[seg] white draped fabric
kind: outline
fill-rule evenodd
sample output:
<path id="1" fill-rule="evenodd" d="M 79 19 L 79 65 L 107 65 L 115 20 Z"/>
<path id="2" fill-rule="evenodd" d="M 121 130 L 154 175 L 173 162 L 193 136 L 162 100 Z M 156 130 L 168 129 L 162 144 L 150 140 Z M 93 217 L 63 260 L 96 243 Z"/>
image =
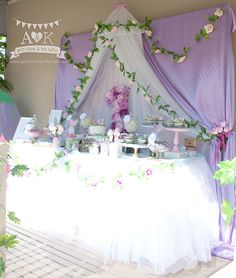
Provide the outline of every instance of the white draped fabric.
<path id="1" fill-rule="evenodd" d="M 92 65 L 93 71 L 90 71 L 86 74 L 91 77 L 84 90 L 77 108 L 78 113 L 86 112 L 90 116 L 93 118 L 104 118 L 107 126 L 109 126 L 111 119 L 111 109 L 106 105 L 105 94 L 114 86 L 121 86 L 126 85 L 131 87 L 131 92 L 129 98 L 129 111 L 133 113 L 136 118 L 142 123 L 145 117 L 150 114 L 161 115 L 157 108 L 153 108 L 145 99 L 142 92 L 136 93 L 137 88 L 136 85 L 131 85 L 128 79 L 122 75 L 115 65 L 115 61 L 111 59 L 111 50 L 103 46 L 100 40 L 98 40 L 98 44 L 99 52 L 95 54 L 92 60 Z M 141 32 L 138 28 L 131 28 L 130 33 L 123 29 L 120 29 L 116 32 L 106 32 L 106 35 L 116 46 L 115 50 L 121 62 L 125 64 L 126 69 L 132 72 L 136 72 L 136 78 L 138 82 L 146 88 L 146 87 L 150 86 L 149 94 L 155 99 L 157 95 L 161 96 L 160 104 L 164 105 L 169 104 L 173 110 L 177 112 L 178 116 L 189 119 L 185 112 L 178 105 L 162 85 L 153 72 L 144 55 Z M 117 20 L 121 23 L 127 23 L 127 20 L 135 20 L 135 18 L 130 14 L 126 8 L 122 7 L 117 7 L 105 23 L 115 23 Z M 169 117 L 167 114 L 162 112 L 165 117 Z"/>
<path id="2" fill-rule="evenodd" d="M 134 262 L 141 266 L 149 267 L 154 272 L 163 274 L 194 266 L 199 262 L 205 262 L 211 260 L 211 249 L 218 234 L 218 206 L 215 198 L 214 185 L 208 165 L 203 157 L 166 161 L 160 161 L 153 159 L 138 159 L 126 158 L 116 159 L 85 154 L 74 153 L 60 160 L 60 166 L 47 173 L 19 178 L 10 176 L 8 182 L 7 202 L 9 210 L 16 211 L 23 225 L 52 234 L 68 240 L 79 240 L 80 244 L 102 253 L 106 262 Z M 28 144 L 14 144 L 14 153 L 18 158 L 18 162 L 39 168 L 52 159 L 53 148 Z M 68 174 L 63 165 L 66 159 L 71 161 L 71 169 Z M 24 153 L 31 153 L 30 157 Z"/>

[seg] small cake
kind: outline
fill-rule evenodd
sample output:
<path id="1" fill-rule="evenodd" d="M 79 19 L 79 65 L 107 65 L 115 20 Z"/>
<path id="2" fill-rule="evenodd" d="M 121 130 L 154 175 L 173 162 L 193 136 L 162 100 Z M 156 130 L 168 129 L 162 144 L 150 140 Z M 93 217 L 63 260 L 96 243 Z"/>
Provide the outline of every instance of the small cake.
<path id="1" fill-rule="evenodd" d="M 185 123 L 183 119 L 179 118 L 173 120 L 174 127 L 178 127 L 176 128 L 181 127 L 185 127 Z"/>
<path id="2" fill-rule="evenodd" d="M 89 128 L 89 134 L 92 135 L 105 135 L 106 131 L 106 129 L 105 125 L 91 125 Z"/>
<path id="3" fill-rule="evenodd" d="M 147 116 L 146 116 L 144 120 L 145 124 L 149 125 L 153 125 L 154 123 L 154 117 L 150 115 L 149 115 Z"/>
<path id="4" fill-rule="evenodd" d="M 159 116 L 156 116 L 155 119 L 155 123 L 158 123 L 163 122 L 163 118 Z"/>
<path id="5" fill-rule="evenodd" d="M 166 127 L 174 127 L 174 122 L 170 120 L 167 120 L 163 122 L 163 126 Z"/>
<path id="6" fill-rule="evenodd" d="M 158 116 L 155 116 L 149 115 L 145 117 L 144 122 L 145 124 L 150 125 L 154 125 L 154 123 L 157 124 L 163 121 L 163 118 Z"/>

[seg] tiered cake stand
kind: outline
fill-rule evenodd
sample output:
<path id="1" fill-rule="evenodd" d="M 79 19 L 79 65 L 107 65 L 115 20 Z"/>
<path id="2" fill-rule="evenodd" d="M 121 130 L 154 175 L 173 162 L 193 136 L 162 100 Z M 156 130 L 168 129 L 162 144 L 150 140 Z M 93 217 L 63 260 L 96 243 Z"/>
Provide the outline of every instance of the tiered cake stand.
<path id="1" fill-rule="evenodd" d="M 179 133 L 183 132 L 187 132 L 189 130 L 188 128 L 180 127 L 181 128 L 175 127 L 165 127 L 163 128 L 167 131 L 171 131 L 175 133 L 174 137 L 174 141 L 173 142 L 174 146 L 172 150 L 172 152 L 177 152 L 177 153 L 181 152 L 179 146 Z"/>

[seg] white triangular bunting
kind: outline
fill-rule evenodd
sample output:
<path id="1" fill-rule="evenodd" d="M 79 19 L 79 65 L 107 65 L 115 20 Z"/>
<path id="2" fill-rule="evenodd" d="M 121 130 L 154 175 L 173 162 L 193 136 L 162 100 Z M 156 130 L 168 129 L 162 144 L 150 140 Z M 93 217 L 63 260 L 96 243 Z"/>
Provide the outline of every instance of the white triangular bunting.
<path id="1" fill-rule="evenodd" d="M 26 23 L 25 22 L 21 22 L 23 29 L 25 27 Z"/>
<path id="2" fill-rule="evenodd" d="M 27 26 L 29 30 L 32 24 L 31 23 L 27 23 Z"/>
<path id="3" fill-rule="evenodd" d="M 22 21 L 16 20 L 16 25 L 18 26 L 21 22 Z"/>
<path id="4" fill-rule="evenodd" d="M 37 24 L 32 24 L 34 29 L 37 27 Z"/>
<path id="5" fill-rule="evenodd" d="M 58 20 L 53 23 L 57 26 L 59 26 L 59 21 Z"/>
<path id="6" fill-rule="evenodd" d="M 42 24 L 38 24 L 39 29 L 43 28 L 42 27 Z"/>
<path id="7" fill-rule="evenodd" d="M 47 29 L 48 25 L 47 23 L 42 25 L 45 27 L 43 28 Z"/>
<path id="8" fill-rule="evenodd" d="M 52 29 L 53 27 L 53 22 L 52 22 L 50 23 L 49 24 L 49 25 Z"/>

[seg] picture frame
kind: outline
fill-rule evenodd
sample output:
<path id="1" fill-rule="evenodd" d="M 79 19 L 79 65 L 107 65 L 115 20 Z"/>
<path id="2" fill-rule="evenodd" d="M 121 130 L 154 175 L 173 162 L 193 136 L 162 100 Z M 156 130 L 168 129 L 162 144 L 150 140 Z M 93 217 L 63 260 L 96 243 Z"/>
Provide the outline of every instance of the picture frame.
<path id="1" fill-rule="evenodd" d="M 62 116 L 63 111 L 61 110 L 51 110 L 48 121 L 48 125 L 56 123 L 60 123 Z"/>
<path id="2" fill-rule="evenodd" d="M 13 138 L 13 140 L 19 140 L 28 141 L 29 139 L 29 137 L 25 134 L 25 130 L 27 125 L 33 118 L 34 117 L 21 117 L 20 119 L 14 135 Z"/>

